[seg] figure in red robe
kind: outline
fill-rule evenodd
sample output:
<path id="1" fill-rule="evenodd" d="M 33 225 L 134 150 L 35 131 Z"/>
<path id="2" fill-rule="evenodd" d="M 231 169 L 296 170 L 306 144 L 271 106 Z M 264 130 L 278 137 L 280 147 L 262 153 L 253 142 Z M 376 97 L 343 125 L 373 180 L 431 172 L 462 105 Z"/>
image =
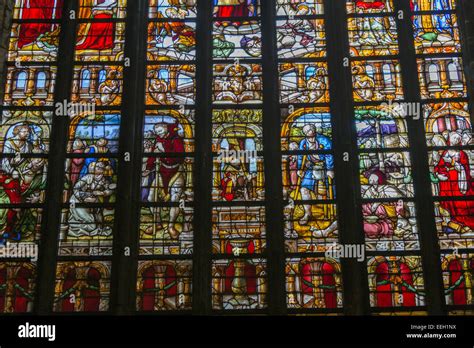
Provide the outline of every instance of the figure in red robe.
<path id="1" fill-rule="evenodd" d="M 19 32 L 18 47 L 19 49 L 36 41 L 43 34 L 54 31 L 57 24 L 33 22 L 34 20 L 39 21 L 57 19 L 61 18 L 63 4 L 63 0 L 25 0 L 21 10 L 20 19 L 32 22 L 24 22 L 20 26 Z"/>
<path id="2" fill-rule="evenodd" d="M 371 9 L 381 9 L 385 8 L 385 1 L 383 1 L 357 0 L 356 3 L 356 7 L 359 8 L 366 9 L 364 10 Z"/>
<path id="3" fill-rule="evenodd" d="M 356 6 L 357 8 L 361 8 L 365 10 L 370 9 L 377 9 L 381 10 L 385 8 L 385 2 L 387 1 L 367 0 L 356 0 Z M 414 9 L 414 4 L 412 0 L 410 0 L 410 7 L 413 12 Z"/>
<path id="4" fill-rule="evenodd" d="M 184 153 L 184 142 L 178 133 L 178 124 L 176 123 L 164 125 L 162 124 L 155 125 L 156 137 L 155 144 L 152 152 L 161 153 L 168 153 L 173 154 L 180 153 Z M 160 158 L 160 166 L 158 172 L 161 177 L 165 194 L 169 194 L 169 185 L 172 178 L 178 173 L 180 165 L 184 163 L 184 157 L 168 157 L 166 158 Z M 154 157 L 147 160 L 147 170 L 153 172 L 156 167 L 156 158 Z M 167 132 L 163 131 L 166 127 Z"/>
<path id="5" fill-rule="evenodd" d="M 107 21 L 113 19 L 113 9 L 116 4 L 116 0 L 97 0 L 97 4 L 92 9 L 92 14 L 91 14 L 93 21 L 88 23 L 85 31 L 77 44 L 76 49 L 79 50 L 101 50 L 112 49 L 114 46 L 115 23 L 111 21 Z"/>
<path id="6" fill-rule="evenodd" d="M 468 155 L 463 150 L 445 150 L 434 170 L 435 173 L 440 180 L 439 183 L 440 197 L 466 197 L 474 195 L 474 183 L 470 173 L 470 167 Z M 449 212 L 453 220 L 474 230 L 474 201 L 444 201 L 439 204 Z"/>
<path id="7" fill-rule="evenodd" d="M 214 0 L 214 12 L 216 17 L 224 18 L 241 17 L 245 17 L 254 16 L 256 11 L 256 0 Z"/>
<path id="8" fill-rule="evenodd" d="M 221 197 L 223 198 L 227 201 L 233 201 L 235 197 L 233 190 L 234 183 L 233 182 L 232 173 L 228 172 L 224 174 L 226 175 L 225 176 L 221 181 L 221 190 L 222 188 Z"/>

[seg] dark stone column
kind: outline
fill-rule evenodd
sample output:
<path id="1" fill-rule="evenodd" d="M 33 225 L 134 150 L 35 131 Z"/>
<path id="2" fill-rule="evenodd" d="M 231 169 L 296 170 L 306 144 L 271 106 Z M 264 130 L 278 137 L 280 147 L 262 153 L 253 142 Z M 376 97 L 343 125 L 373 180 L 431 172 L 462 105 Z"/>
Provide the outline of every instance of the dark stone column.
<path id="1" fill-rule="evenodd" d="M 5 80 L 4 82 L 5 74 L 5 63 L 8 50 L 8 41 L 11 27 L 13 12 L 13 6 L 14 0 L 3 0 L 0 4 L 0 103 L 3 99 L 3 94 L 5 86 Z"/>

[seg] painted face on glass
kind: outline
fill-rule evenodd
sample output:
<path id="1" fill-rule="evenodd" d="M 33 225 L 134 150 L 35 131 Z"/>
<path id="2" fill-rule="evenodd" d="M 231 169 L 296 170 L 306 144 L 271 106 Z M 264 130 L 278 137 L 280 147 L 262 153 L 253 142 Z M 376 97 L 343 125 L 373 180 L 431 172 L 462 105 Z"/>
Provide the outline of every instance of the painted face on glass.
<path id="1" fill-rule="evenodd" d="M 26 140 L 30 134 L 30 128 L 26 126 L 21 126 L 16 130 L 17 136 L 18 138 L 22 140 Z"/>
<path id="2" fill-rule="evenodd" d="M 167 133 L 167 129 L 166 125 L 160 124 L 156 125 L 155 124 L 154 130 L 155 134 L 160 137 L 165 137 Z"/>

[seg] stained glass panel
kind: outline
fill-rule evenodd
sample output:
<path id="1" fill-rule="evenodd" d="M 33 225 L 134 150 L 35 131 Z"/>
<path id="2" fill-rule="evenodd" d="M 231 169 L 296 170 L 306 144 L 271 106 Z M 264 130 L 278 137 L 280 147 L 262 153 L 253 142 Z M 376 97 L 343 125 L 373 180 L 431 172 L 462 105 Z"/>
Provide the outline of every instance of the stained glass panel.
<path id="1" fill-rule="evenodd" d="M 259 309 L 266 308 L 267 304 L 266 297 L 267 293 L 266 268 L 267 266 L 265 261 L 261 259 L 234 259 L 232 260 L 213 260 L 212 265 L 212 307 L 216 310 L 226 310 Z"/>
<path id="2" fill-rule="evenodd" d="M 36 286 L 36 263 L 28 262 L 0 262 L 0 313 L 25 313 L 32 312 Z"/>
<path id="3" fill-rule="evenodd" d="M 421 58 L 417 60 L 420 85 L 422 99 L 434 99 L 447 98 L 466 97 L 467 95 L 464 75 L 462 65 L 462 59 L 458 57 L 439 58 Z"/>
<path id="4" fill-rule="evenodd" d="M 95 113 L 84 113 L 77 115 L 72 115 L 69 136 L 68 149 L 68 153 L 79 155 L 103 153 L 106 154 L 116 154 L 118 151 L 118 143 L 120 132 L 120 125 L 121 119 L 120 114 L 113 112 L 96 111 Z"/>
<path id="5" fill-rule="evenodd" d="M 232 64 L 215 64 L 213 67 L 214 76 L 213 85 L 213 102 L 217 104 L 236 104 L 261 103 L 263 98 L 262 93 L 263 84 L 262 77 L 262 64 L 246 64 L 234 63 Z"/>
<path id="6" fill-rule="evenodd" d="M 163 207 L 152 206 L 150 207 L 142 207 L 140 217 L 140 255 L 189 255 L 193 253 L 193 218 L 194 212 L 193 208 L 185 207 L 184 208 L 175 206 Z"/>
<path id="7" fill-rule="evenodd" d="M 413 20 L 415 39 L 415 46 L 417 53 L 423 54 L 450 53 L 460 52 L 461 46 L 460 42 L 459 29 L 457 25 L 457 18 L 455 14 L 432 14 L 428 15 L 416 15 Z"/>
<path id="8" fill-rule="evenodd" d="M 34 247 L 40 242 L 41 232 L 41 226 L 43 215 L 43 209 L 39 208 L 18 208 L 14 201 L 14 190 L 5 190 L 7 191 L 2 193 L 0 200 L 4 206 L 0 210 L 0 247 L 6 246 L 7 244 L 20 243 L 28 245 L 32 243 Z M 5 193 L 8 192 L 12 195 L 12 199 Z M 5 175 L 4 177 L 0 180 L 5 180 Z M 5 186 L 4 182 L 2 186 Z"/>
<path id="9" fill-rule="evenodd" d="M 348 19 L 349 40 L 351 56 L 364 56 L 387 55 L 393 55 L 398 54 L 398 36 L 396 23 L 394 17 L 371 17 L 356 17 Z"/>
<path id="10" fill-rule="evenodd" d="M 379 152 L 377 153 L 361 153 L 359 157 L 360 165 L 360 179 L 363 198 L 378 198 L 376 199 L 407 197 L 413 197 L 414 193 L 410 156 L 408 152 Z"/>
<path id="11" fill-rule="evenodd" d="M 435 218 L 440 246 L 442 249 L 461 248 L 474 248 L 474 200 L 453 200 L 435 201 Z"/>
<path id="12" fill-rule="evenodd" d="M 286 58 L 311 58 L 326 57 L 326 42 L 324 20 L 320 19 L 286 19 L 277 21 L 277 41 L 278 57 L 283 59 Z"/>
<path id="13" fill-rule="evenodd" d="M 35 23 L 42 21 L 47 21 L 57 19 L 61 19 L 62 15 L 63 0 L 31 0 L 28 2 L 28 6 L 25 6 L 24 0 L 15 0 L 13 11 L 13 18 L 16 20 L 30 20 Z M 36 27 L 35 25 L 29 26 L 28 25 L 25 27 L 25 31 L 31 30 L 32 31 L 43 27 Z"/>
<path id="14" fill-rule="evenodd" d="M 17 261 L 8 261 L 0 262 L 0 313 L 9 313 L 32 312 L 35 298 L 36 262 L 41 255 L 38 254 L 43 220 L 44 204 L 47 200 L 46 189 L 51 126 L 53 117 L 54 96 L 57 68 L 57 61 L 63 4 L 63 0 L 31 0 L 27 1 L 15 0 L 13 10 L 13 21 L 10 32 L 10 38 L 7 42 L 8 51 L 6 55 L 7 65 L 5 73 L 5 91 L 0 126 L 0 212 L 0 246 L 5 253 L 2 257 L 14 257 Z"/>
<path id="15" fill-rule="evenodd" d="M 316 15 L 321 15 L 324 13 L 323 8 L 323 0 L 303 0 L 299 1 L 283 0 L 278 0 L 276 5 L 277 11 L 277 16 L 293 16 Z"/>
<path id="16" fill-rule="evenodd" d="M 356 102 L 373 101 L 399 100 L 403 98 L 402 79 L 401 81 L 400 65 L 398 60 L 372 60 L 368 61 L 352 61 L 352 75 L 354 99 Z"/>
<path id="17" fill-rule="evenodd" d="M 138 265 L 137 294 L 137 311 L 154 311 L 187 310 L 191 309 L 192 299 L 192 261 L 155 260 L 153 261 L 140 261 Z"/>
<path id="18" fill-rule="evenodd" d="M 342 308 L 343 303 L 342 288 L 342 277 L 340 261 L 336 259 L 319 257 L 321 258 L 294 258 L 286 260 L 286 279 L 287 302 L 288 308 L 303 309 L 301 308 L 322 309 L 331 309 Z"/>
<path id="19" fill-rule="evenodd" d="M 40 143 L 40 135 L 36 140 L 34 137 L 34 131 L 41 128 L 25 124 L 15 126 L 15 133 L 11 138 L 6 140 L 4 144 L 1 162 L 2 186 L 10 193 L 4 197 L 5 202 L 9 201 L 13 204 L 26 203 L 43 203 L 46 183 L 47 163 L 47 159 L 41 149 L 43 144 Z"/>
<path id="20" fill-rule="evenodd" d="M 195 101 L 195 65 L 149 65 L 147 68 L 146 93 L 146 105 L 193 105 Z"/>
<path id="21" fill-rule="evenodd" d="M 111 266 L 111 262 L 95 261 L 89 261 L 85 262 L 81 261 L 75 262 L 58 262 L 56 272 L 55 296 L 54 301 L 54 312 L 101 312 L 108 311 L 109 307 Z"/>
<path id="22" fill-rule="evenodd" d="M 301 108 L 296 110 L 293 106 L 291 109 L 287 108 L 282 108 L 282 127 L 281 131 L 282 145 L 282 151 L 315 150 L 332 150 L 332 120 L 329 112 L 329 108 Z M 318 140 L 318 144 L 311 144 L 311 139 L 306 139 L 314 132 Z"/>
<path id="23" fill-rule="evenodd" d="M 288 253 L 299 253 L 306 252 L 310 253 L 317 252 L 324 252 L 332 248 L 338 242 L 339 230 L 337 219 L 337 209 L 336 204 L 324 204 L 326 203 L 312 204 L 304 201 L 300 202 L 291 203 L 284 208 L 284 228 L 285 246 Z"/>
<path id="24" fill-rule="evenodd" d="M 100 21 L 84 22 L 78 25 L 77 32 L 77 38 L 75 60 L 84 62 L 95 61 L 122 61 L 124 58 L 123 53 L 124 47 L 125 23 L 121 22 L 105 21 L 112 15 L 107 11 L 93 10 L 98 12 L 96 15 L 92 14 L 92 20 L 100 19 Z"/>
<path id="25" fill-rule="evenodd" d="M 409 146 L 406 118 L 403 111 L 395 108 L 367 107 L 359 107 L 355 109 L 355 122 L 357 133 L 357 140 L 359 148 L 368 150 L 373 149 L 398 148 L 405 148 Z"/>
<path id="26" fill-rule="evenodd" d="M 260 108 L 254 108 L 263 103 L 262 53 L 266 49 L 262 44 L 259 0 L 235 1 L 214 0 L 212 84 L 212 148 L 213 152 L 212 185 L 212 251 L 214 255 L 212 262 L 212 309 L 217 310 L 239 310 L 262 309 L 266 307 L 266 261 L 262 259 L 233 259 L 242 255 L 263 253 L 266 247 L 265 184 L 263 149 L 263 114 Z"/>
<path id="27" fill-rule="evenodd" d="M 463 253 L 461 254 L 442 254 L 441 259 L 443 274 L 445 300 L 447 305 L 456 306 L 474 305 L 474 300 L 472 296 L 472 281 L 474 273 L 474 255 L 470 253 Z"/>
<path id="28" fill-rule="evenodd" d="M 91 19 L 96 21 L 100 19 L 106 21 L 110 19 L 121 18 L 126 18 L 126 10 L 127 0 L 106 0 L 98 2 L 91 0 L 79 0 L 79 19 Z"/>
<path id="29" fill-rule="evenodd" d="M 430 164 L 432 187 L 433 195 L 443 197 L 465 197 L 474 196 L 474 190 L 473 181 L 471 173 L 474 173 L 474 150 L 463 150 L 447 149 L 430 152 L 429 157 L 432 161 Z M 461 145 L 461 136 L 457 133 L 452 133 L 449 138 L 451 146 Z"/>
<path id="30" fill-rule="evenodd" d="M 470 254 L 458 252 L 458 248 L 463 249 L 470 249 L 474 247 L 472 232 L 474 228 L 474 204 L 473 200 L 474 190 L 472 183 L 474 152 L 468 147 L 472 145 L 472 126 L 467 101 L 466 80 L 464 74 L 458 20 L 455 10 L 456 2 L 451 0 L 414 0 L 414 10 L 417 14 L 413 19 L 416 52 L 425 54 L 417 60 L 421 95 L 423 99 L 444 99 L 438 103 L 428 103 L 423 105 L 424 122 L 427 145 L 429 146 L 428 159 L 430 170 L 429 177 L 434 198 L 434 213 L 440 248 L 444 250 L 454 250 L 452 254 L 441 254 L 446 304 L 451 306 L 469 304 L 471 300 L 466 297 L 471 279 Z"/>
<path id="31" fill-rule="evenodd" d="M 49 152 L 49 136 L 53 113 L 46 111 L 21 111 L 5 110 L 1 118 L 0 129 L 0 153 L 13 155 L 19 153 L 22 155 L 32 154 L 41 155 Z"/>
<path id="32" fill-rule="evenodd" d="M 213 33 L 213 59 L 248 59 L 261 58 L 261 48 L 262 46 L 260 28 L 260 22 L 256 21 L 249 21 L 244 27 L 243 25 L 236 27 L 230 22 L 214 22 Z"/>
<path id="33" fill-rule="evenodd" d="M 456 4 L 455 0 L 412 0 L 413 6 L 414 11 L 418 12 L 421 11 L 433 11 L 452 10 L 456 9 Z"/>
<path id="34" fill-rule="evenodd" d="M 351 14 L 353 13 L 362 14 L 382 13 L 393 12 L 394 8 L 393 0 L 376 0 L 378 1 L 370 0 L 346 0 L 347 12 Z"/>
<path id="35" fill-rule="evenodd" d="M 214 207 L 212 216 L 213 252 L 217 254 L 231 254 L 237 256 L 245 254 L 249 254 L 262 253 L 266 247 L 265 208 L 256 206 L 233 206 L 231 207 Z"/>
<path id="36" fill-rule="evenodd" d="M 394 308 L 412 307 L 425 306 L 425 298 L 424 282 L 422 272 L 421 257 L 415 256 L 390 256 L 386 257 L 380 256 L 375 256 L 368 260 L 369 289 L 370 293 L 370 303 L 371 307 L 390 310 Z"/>
<path id="37" fill-rule="evenodd" d="M 75 66 L 72 89 L 72 96 L 71 101 L 76 104 L 78 108 L 83 107 L 83 108 L 95 106 L 107 106 L 111 107 L 120 106 L 122 102 L 123 76 L 123 66 L 99 65 L 87 65 L 85 66 Z"/>
<path id="38" fill-rule="evenodd" d="M 309 63 L 311 64 L 299 63 L 279 63 L 280 83 L 280 102 L 289 104 L 296 103 L 322 103 L 329 102 L 329 85 L 327 67 L 327 63 L 323 62 Z"/>
<path id="39" fill-rule="evenodd" d="M 196 0 L 149 0 L 149 18 L 155 19 L 158 18 L 180 19 L 187 18 L 192 18 L 196 17 Z"/>
<path id="40" fill-rule="evenodd" d="M 226 18 L 236 18 L 234 19 L 242 18 L 255 17 L 260 15 L 260 0 L 233 1 L 223 0 L 213 0 L 213 9 L 214 17 L 221 19 Z M 232 24 L 237 26 L 241 24 L 240 22 L 235 22 Z M 247 24 L 244 21 L 243 24 Z"/>
<path id="41" fill-rule="evenodd" d="M 426 104 L 423 106 L 423 110 L 425 122 L 425 131 L 428 145 L 438 147 L 451 145 L 450 138 L 456 142 L 457 140 L 457 145 L 468 146 L 474 144 L 472 137 L 472 126 L 467 103 L 463 102 L 449 102 L 451 103 Z M 460 144 L 458 137 L 455 133 L 457 133 L 461 138 Z"/>
<path id="42" fill-rule="evenodd" d="M 148 27 L 148 51 L 147 56 L 150 61 L 175 60 L 194 60 L 196 53 L 196 24 L 193 22 L 151 22 Z"/>
<path id="43" fill-rule="evenodd" d="M 145 112 L 143 116 L 141 148 L 143 154 L 141 165 L 139 236 L 138 262 L 136 292 L 136 310 L 142 312 L 179 311 L 192 309 L 192 297 L 193 263 L 191 258 L 194 251 L 194 212 L 195 122 L 196 112 L 194 107 L 196 95 L 196 47 L 198 38 L 195 19 L 197 12 L 196 1 L 149 0 L 146 53 L 147 65 L 145 93 Z M 163 258 L 170 255 L 171 259 Z"/>
<path id="44" fill-rule="evenodd" d="M 4 106 L 52 106 L 54 102 L 54 91 L 57 68 L 54 66 L 38 65 L 34 64 L 27 67 L 19 68 L 8 66 L 6 74 L 6 87 L 4 97 Z"/>
<path id="45" fill-rule="evenodd" d="M 420 245 L 418 239 L 418 230 L 416 216 L 416 211 L 414 203 L 401 200 L 394 202 L 382 202 L 366 203 L 362 205 L 363 222 L 367 251 L 420 250 Z"/>

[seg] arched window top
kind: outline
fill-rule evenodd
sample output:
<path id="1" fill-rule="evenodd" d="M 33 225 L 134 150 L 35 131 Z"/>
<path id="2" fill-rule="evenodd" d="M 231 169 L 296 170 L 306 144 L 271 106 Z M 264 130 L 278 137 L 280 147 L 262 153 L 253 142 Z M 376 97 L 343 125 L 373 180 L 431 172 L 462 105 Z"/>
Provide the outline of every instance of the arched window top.
<path id="1" fill-rule="evenodd" d="M 36 81 L 36 85 L 38 89 L 44 89 L 46 88 L 47 80 L 47 76 L 45 72 L 39 72 L 37 75 Z"/>
<path id="2" fill-rule="evenodd" d="M 91 79 L 91 75 L 90 70 L 86 69 L 87 70 L 83 70 L 81 76 L 81 88 L 82 88 L 86 89 L 90 87 Z"/>
<path id="3" fill-rule="evenodd" d="M 439 73 L 439 68 L 437 64 L 431 64 L 428 66 L 429 80 L 433 82 L 437 82 L 440 80 Z"/>
<path id="4" fill-rule="evenodd" d="M 449 78 L 451 82 L 459 82 L 460 78 L 457 64 L 458 63 L 452 62 L 448 64 L 448 70 Z"/>
<path id="5" fill-rule="evenodd" d="M 392 68 L 389 64 L 384 64 L 383 67 L 383 74 L 384 80 L 387 84 L 391 84 L 393 83 Z"/>
<path id="6" fill-rule="evenodd" d="M 23 71 L 19 72 L 21 73 L 18 73 L 16 81 L 16 88 L 19 89 L 23 89 L 26 87 L 27 79 L 27 73 Z"/>
<path id="7" fill-rule="evenodd" d="M 98 80 L 99 80 L 99 84 L 105 82 L 107 78 L 107 71 L 104 69 L 103 69 L 99 71 L 99 75 Z"/>

